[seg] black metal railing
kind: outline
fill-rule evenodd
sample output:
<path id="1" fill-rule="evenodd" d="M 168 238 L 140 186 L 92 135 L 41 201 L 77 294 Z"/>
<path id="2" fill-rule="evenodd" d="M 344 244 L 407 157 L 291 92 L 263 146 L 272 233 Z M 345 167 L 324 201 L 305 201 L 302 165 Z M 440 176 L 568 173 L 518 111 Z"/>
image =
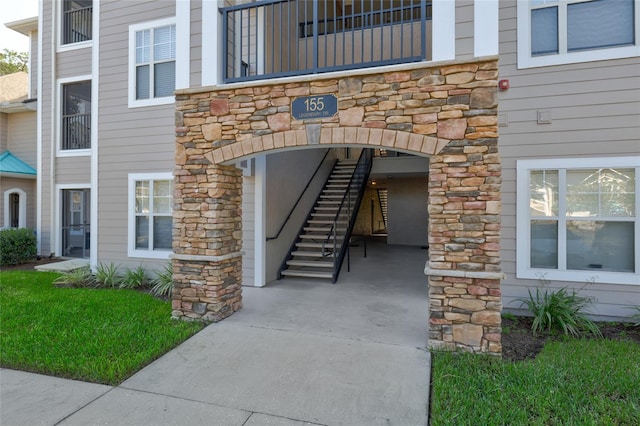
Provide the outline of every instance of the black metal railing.
<path id="1" fill-rule="evenodd" d="M 299 24 L 299 38 L 314 37 L 315 24 L 318 28 L 317 35 L 323 35 L 339 33 L 345 30 L 361 30 L 376 26 L 390 25 L 394 23 L 406 23 L 414 21 L 419 21 L 421 18 L 421 6 L 418 1 L 415 5 L 395 7 L 390 7 L 386 9 L 372 10 L 358 14 L 345 15 L 337 18 L 321 19 L 316 22 L 312 21 L 303 22 Z M 431 5 L 429 2 L 426 6 L 427 20 L 431 19 Z"/>
<path id="2" fill-rule="evenodd" d="M 291 208 L 286 218 L 275 235 L 266 238 L 266 241 L 277 239 L 290 219 L 293 213 L 296 209 L 303 196 L 304 196 L 324 162 L 328 155 L 331 150 L 329 148 L 316 168 L 313 174 L 308 181 L 305 187 L 300 194 L 298 198 L 294 204 Z"/>
<path id="3" fill-rule="evenodd" d="M 427 21 L 431 19 L 431 2 L 416 0 L 397 0 L 391 3 L 380 0 L 354 1 L 349 6 L 338 0 L 305 1 L 301 0 L 262 0 L 256 2 L 232 6 L 220 9 L 223 16 L 223 82 L 235 82 L 369 67 L 427 60 Z"/>
<path id="4" fill-rule="evenodd" d="M 363 149 L 359 158 L 354 172 L 349 181 L 347 189 L 335 215 L 329 232 L 322 244 L 322 252 L 323 256 L 327 256 L 330 251 L 333 256 L 333 272 L 332 283 L 337 281 L 344 258 L 349 248 L 349 241 L 364 192 L 368 178 L 372 163 L 372 149 Z M 341 225 L 347 225 L 346 231 L 342 231 Z"/>
<path id="5" fill-rule="evenodd" d="M 90 40 L 92 39 L 92 6 L 64 11 L 63 22 L 63 44 L 70 44 Z"/>
<path id="6" fill-rule="evenodd" d="M 88 114 L 81 114 L 67 115 L 62 117 L 62 141 L 61 146 L 63 150 L 86 149 L 91 149 L 91 113 Z"/>

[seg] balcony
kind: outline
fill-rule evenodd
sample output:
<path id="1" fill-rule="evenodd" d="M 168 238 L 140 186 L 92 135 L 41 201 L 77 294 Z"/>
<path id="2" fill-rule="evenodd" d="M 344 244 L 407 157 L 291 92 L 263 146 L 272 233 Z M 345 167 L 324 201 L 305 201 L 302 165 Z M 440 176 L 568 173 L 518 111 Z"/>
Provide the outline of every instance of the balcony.
<path id="1" fill-rule="evenodd" d="M 91 149 L 91 113 L 87 114 L 82 114 L 66 115 L 62 117 L 62 144 L 61 148 L 64 150 Z"/>
<path id="2" fill-rule="evenodd" d="M 429 60 L 431 53 L 431 2 L 415 0 L 368 1 L 332 0 L 307 1 L 295 0 L 264 0 L 219 9 L 223 16 L 223 45 L 226 50 L 223 54 L 223 82 L 228 83 L 371 67 Z"/>
<path id="3" fill-rule="evenodd" d="M 92 39 L 92 1 L 64 1 L 62 45 L 72 44 L 90 40 Z"/>

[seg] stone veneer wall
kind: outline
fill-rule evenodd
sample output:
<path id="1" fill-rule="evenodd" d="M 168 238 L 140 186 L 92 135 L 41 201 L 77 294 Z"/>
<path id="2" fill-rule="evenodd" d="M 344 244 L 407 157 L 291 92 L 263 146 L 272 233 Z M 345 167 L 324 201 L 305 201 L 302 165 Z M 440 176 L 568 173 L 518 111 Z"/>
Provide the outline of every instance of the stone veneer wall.
<path id="1" fill-rule="evenodd" d="M 424 271 L 428 275 L 430 304 L 429 325 L 429 346 L 500 354 L 501 270 L 499 252 L 501 172 L 497 141 L 497 64 L 496 60 L 441 64 L 417 64 L 399 67 L 394 72 L 354 71 L 339 78 L 316 76 L 292 79 L 287 82 L 265 81 L 237 85 L 181 90 L 176 95 L 176 149 L 174 235 L 174 269 L 173 316 L 218 321 L 241 307 L 241 234 L 240 230 L 241 176 L 235 167 L 221 164 L 243 157 L 312 145 L 348 144 L 393 149 L 430 157 L 429 198 L 429 261 Z M 291 117 L 291 104 L 295 97 L 333 93 L 338 99 L 338 114 L 331 118 L 300 121 Z"/>

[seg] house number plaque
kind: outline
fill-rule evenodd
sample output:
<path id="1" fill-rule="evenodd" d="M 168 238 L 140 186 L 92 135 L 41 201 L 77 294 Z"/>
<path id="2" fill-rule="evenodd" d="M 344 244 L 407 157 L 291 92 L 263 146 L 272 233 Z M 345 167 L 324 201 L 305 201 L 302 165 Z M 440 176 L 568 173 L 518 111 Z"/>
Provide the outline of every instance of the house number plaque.
<path id="1" fill-rule="evenodd" d="M 295 98 L 292 103 L 292 115 L 295 120 L 304 120 L 322 118 L 332 118 L 338 111 L 336 95 L 327 94 L 322 95 Z"/>

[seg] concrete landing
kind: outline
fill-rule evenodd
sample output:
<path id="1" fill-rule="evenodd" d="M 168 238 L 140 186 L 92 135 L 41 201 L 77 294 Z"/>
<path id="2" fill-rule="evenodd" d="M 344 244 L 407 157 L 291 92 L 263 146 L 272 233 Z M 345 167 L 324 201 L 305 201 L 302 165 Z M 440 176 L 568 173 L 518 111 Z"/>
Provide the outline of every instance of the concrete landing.
<path id="1" fill-rule="evenodd" d="M 35 270 L 41 271 L 54 272 L 70 272 L 74 270 L 79 269 L 83 267 L 89 266 L 89 259 L 70 259 L 57 262 L 35 266 Z"/>

